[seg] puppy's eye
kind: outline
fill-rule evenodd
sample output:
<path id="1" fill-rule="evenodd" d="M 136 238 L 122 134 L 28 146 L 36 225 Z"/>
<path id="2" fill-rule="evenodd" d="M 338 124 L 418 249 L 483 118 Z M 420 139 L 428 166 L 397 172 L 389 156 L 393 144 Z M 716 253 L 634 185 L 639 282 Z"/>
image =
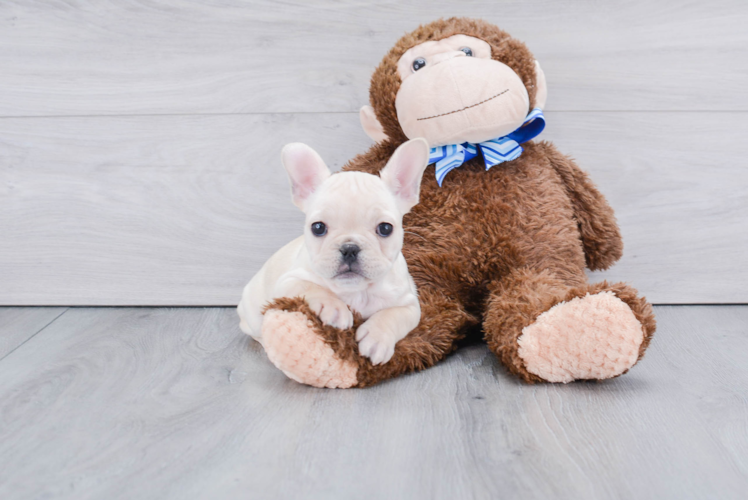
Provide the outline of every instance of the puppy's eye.
<path id="1" fill-rule="evenodd" d="M 320 237 L 325 235 L 327 231 L 327 229 L 326 225 L 322 222 L 316 222 L 311 225 L 311 230 L 313 235 Z"/>
<path id="2" fill-rule="evenodd" d="M 426 60 L 423 58 L 418 57 L 420 58 L 415 59 L 412 64 L 412 68 L 414 72 L 419 70 L 423 68 L 426 64 Z"/>
<path id="3" fill-rule="evenodd" d="M 460 49 L 460 50 L 465 53 L 468 57 L 472 57 L 473 55 L 473 54 L 472 50 L 468 47 L 464 47 Z"/>
<path id="4" fill-rule="evenodd" d="M 386 237 L 392 234 L 393 230 L 393 228 L 392 224 L 388 223 L 380 223 L 377 228 L 377 234 L 383 237 Z"/>

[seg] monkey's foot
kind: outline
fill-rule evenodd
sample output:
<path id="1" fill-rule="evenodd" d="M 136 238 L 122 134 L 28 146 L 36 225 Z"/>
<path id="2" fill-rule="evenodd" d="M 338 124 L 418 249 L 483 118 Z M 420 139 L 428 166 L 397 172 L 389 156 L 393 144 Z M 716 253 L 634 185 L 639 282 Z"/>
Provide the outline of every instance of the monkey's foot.
<path id="1" fill-rule="evenodd" d="M 288 377 L 300 383 L 316 387 L 339 388 L 348 388 L 357 384 L 357 375 L 358 367 L 354 363 L 340 359 L 329 344 L 323 340 L 317 330 L 323 326 L 302 299 L 279 299 L 265 312 L 262 328 L 263 345 L 270 361 Z M 278 309 L 274 309 L 282 300 L 285 307 Z"/>
<path id="2" fill-rule="evenodd" d="M 637 362 L 643 350 L 645 330 L 630 306 L 611 291 L 603 291 L 592 295 L 588 294 L 556 305 L 540 315 L 534 323 L 524 328 L 517 341 L 519 345 L 518 353 L 524 362 L 527 371 L 551 382 L 569 382 L 582 379 L 606 379 L 622 375 Z"/>

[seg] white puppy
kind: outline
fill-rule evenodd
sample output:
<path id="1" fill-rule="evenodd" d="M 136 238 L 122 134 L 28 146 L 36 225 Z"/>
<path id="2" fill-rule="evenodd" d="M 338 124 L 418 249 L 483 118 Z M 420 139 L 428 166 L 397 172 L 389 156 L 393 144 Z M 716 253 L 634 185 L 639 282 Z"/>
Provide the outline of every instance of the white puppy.
<path id="1" fill-rule="evenodd" d="M 309 147 L 299 143 L 289 144 L 281 151 L 282 162 L 291 181 L 293 202 L 306 214 L 305 234 L 285 246 L 270 258 L 244 289 L 238 309 L 241 330 L 261 342 L 263 307 L 275 298 L 303 296 L 324 323 L 341 329 L 350 328 L 353 323 L 352 308 L 367 320 L 356 331 L 360 354 L 369 358 L 375 364 L 387 363 L 394 353 L 395 344 L 416 327 L 420 320 L 420 307 L 415 286 L 401 252 L 404 234 L 401 219 L 418 201 L 421 177 L 428 162 L 429 148 L 425 139 L 414 139 L 401 145 L 378 176 L 360 172 L 343 172 L 332 175 L 319 155 Z"/>

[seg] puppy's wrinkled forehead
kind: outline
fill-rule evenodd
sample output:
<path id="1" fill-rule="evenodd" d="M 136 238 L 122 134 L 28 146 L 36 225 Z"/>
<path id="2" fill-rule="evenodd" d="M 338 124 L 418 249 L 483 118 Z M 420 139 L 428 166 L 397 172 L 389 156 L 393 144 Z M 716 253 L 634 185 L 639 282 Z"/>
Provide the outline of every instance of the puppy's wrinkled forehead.
<path id="1" fill-rule="evenodd" d="M 314 195 L 313 209 L 309 215 L 312 219 L 317 215 L 333 216 L 341 221 L 353 224 L 358 220 L 378 217 L 384 215 L 398 215 L 397 206 L 394 196 L 379 177 L 361 172 L 341 172 L 332 175 L 323 183 Z"/>

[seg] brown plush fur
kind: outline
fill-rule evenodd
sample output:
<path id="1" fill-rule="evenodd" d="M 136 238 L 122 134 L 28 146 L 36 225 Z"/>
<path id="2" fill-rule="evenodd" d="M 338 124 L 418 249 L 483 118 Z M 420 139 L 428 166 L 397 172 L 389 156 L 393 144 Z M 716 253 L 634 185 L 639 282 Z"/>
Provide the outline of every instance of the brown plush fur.
<path id="1" fill-rule="evenodd" d="M 420 370 L 430 367 L 455 348 L 453 342 L 445 339 L 463 337 L 465 335 L 453 335 L 463 323 L 465 318 L 456 316 L 441 315 L 430 318 L 423 317 L 418 329 L 399 342 L 392 359 L 387 364 L 375 366 L 366 358 L 359 355 L 355 334 L 356 330 L 363 321 L 360 315 L 354 313 L 354 325 L 350 329 L 342 330 L 323 324 L 301 297 L 277 299 L 269 304 L 265 309 L 276 309 L 288 312 L 300 312 L 306 315 L 313 325 L 313 329 L 334 351 L 341 360 L 348 361 L 357 366 L 358 387 L 365 387 L 407 372 Z M 448 300 L 442 300 L 443 306 L 448 306 Z M 475 318 L 467 318 L 476 323 Z"/>
<path id="2" fill-rule="evenodd" d="M 359 386 L 365 386 L 407 372 L 430 367 L 456 348 L 456 342 L 472 331 L 482 331 L 485 341 L 511 372 L 532 383 L 543 379 L 528 372 L 518 354 L 517 337 L 541 314 L 561 301 L 609 290 L 629 305 L 642 325 L 645 337 L 639 353 L 641 358 L 656 328 L 651 306 L 631 288 L 623 284 L 588 284 L 585 269 L 606 269 L 622 256 L 622 242 L 612 209 L 580 168 L 548 142 L 524 143 L 524 152 L 519 158 L 486 171 L 480 156 L 448 174 L 443 187 L 437 185 L 433 165 L 427 168 L 423 178 L 420 203 L 403 219 L 406 233 L 403 252 L 419 292 L 422 314 L 421 324 L 397 345 L 394 357 L 384 365 L 374 366 L 359 355 L 353 331 L 342 332 L 317 322 L 316 330 L 341 358 L 358 364 Z M 493 58 L 510 66 L 525 82 L 533 108 L 535 93 L 534 58 L 525 45 L 484 21 L 452 18 L 423 26 L 399 40 L 372 75 L 370 101 L 389 139 L 350 161 L 343 169 L 379 173 L 396 148 L 407 139 L 399 126 L 394 103 L 401 82 L 395 67 L 400 56 L 412 46 L 430 40 L 438 40 L 458 33 L 477 37 L 491 44 Z M 314 318 L 306 304 L 297 300 L 278 307 L 301 311 Z"/>

